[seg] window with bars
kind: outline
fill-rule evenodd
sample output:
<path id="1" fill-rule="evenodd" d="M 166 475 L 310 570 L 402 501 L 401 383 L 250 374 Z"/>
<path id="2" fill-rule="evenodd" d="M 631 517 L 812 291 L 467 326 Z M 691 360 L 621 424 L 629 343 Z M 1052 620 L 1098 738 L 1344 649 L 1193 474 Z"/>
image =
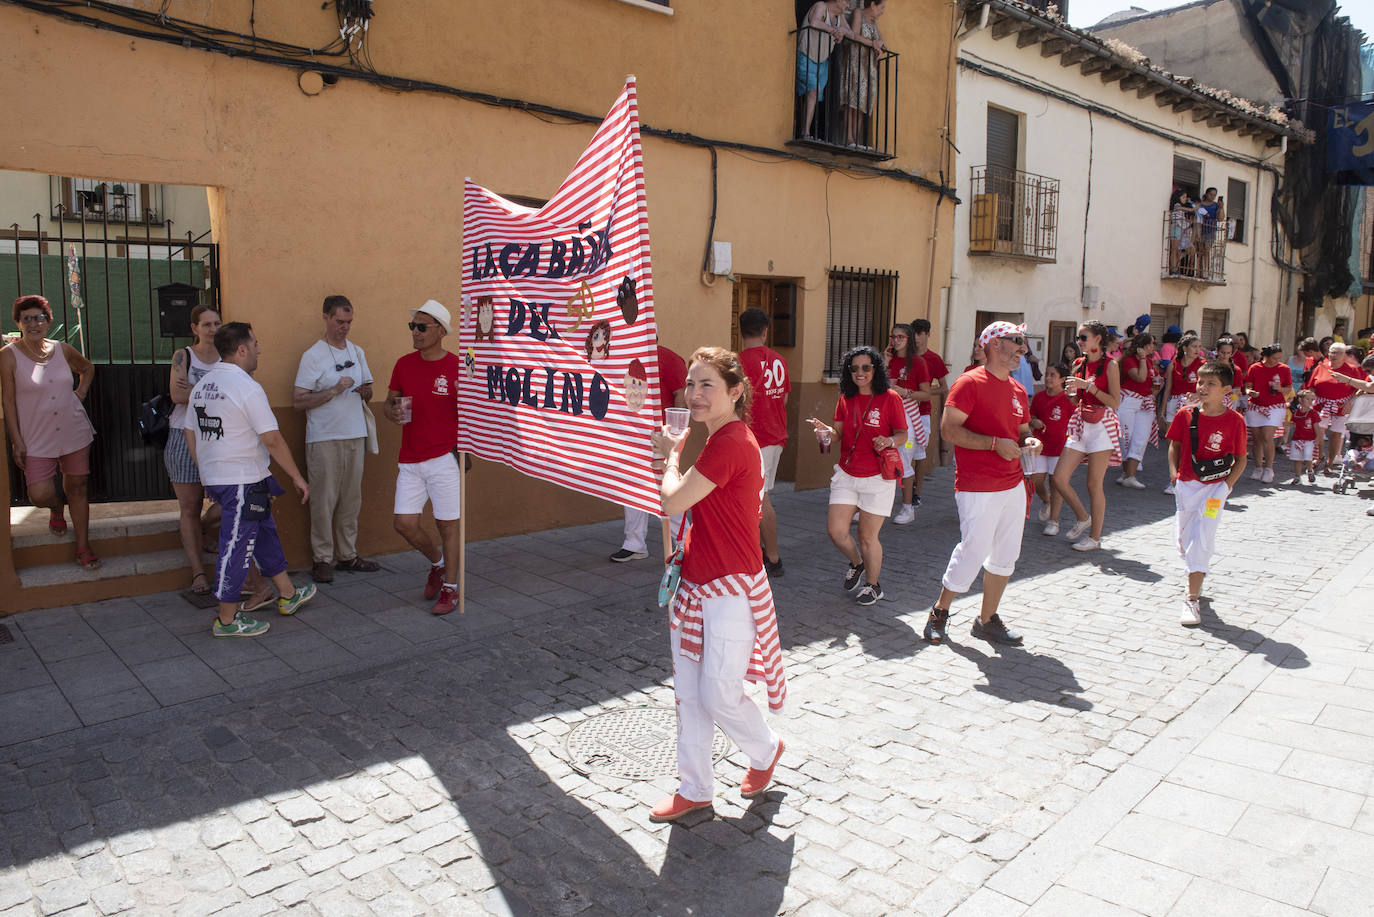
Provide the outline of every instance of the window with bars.
<path id="1" fill-rule="evenodd" d="M 828 278 L 826 341 L 824 376 L 827 381 L 839 380 L 845 352 L 857 346 L 870 345 L 882 349 L 890 329 L 895 320 L 899 272 L 847 267 L 831 267 Z"/>
<path id="2" fill-rule="evenodd" d="M 74 219 L 82 219 L 112 222 L 160 222 L 162 208 L 162 186 L 128 181 L 116 181 L 71 177 L 56 177 L 56 191 L 53 202 L 53 218 Z"/>

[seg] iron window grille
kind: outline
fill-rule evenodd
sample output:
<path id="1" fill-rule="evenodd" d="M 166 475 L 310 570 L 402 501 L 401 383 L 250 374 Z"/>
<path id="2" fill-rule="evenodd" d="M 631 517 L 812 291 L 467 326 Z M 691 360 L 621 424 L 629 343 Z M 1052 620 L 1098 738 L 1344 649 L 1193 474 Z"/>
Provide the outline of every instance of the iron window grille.
<path id="1" fill-rule="evenodd" d="M 899 272 L 847 267 L 832 267 L 828 274 L 826 341 L 824 376 L 828 381 L 838 381 L 842 368 L 844 354 L 853 347 L 864 345 L 880 346 L 895 321 Z"/>
<path id="2" fill-rule="evenodd" d="M 1036 174 L 984 165 L 971 167 L 970 254 L 997 254 L 1049 263 L 1056 262 L 1059 201 L 1059 180 Z"/>

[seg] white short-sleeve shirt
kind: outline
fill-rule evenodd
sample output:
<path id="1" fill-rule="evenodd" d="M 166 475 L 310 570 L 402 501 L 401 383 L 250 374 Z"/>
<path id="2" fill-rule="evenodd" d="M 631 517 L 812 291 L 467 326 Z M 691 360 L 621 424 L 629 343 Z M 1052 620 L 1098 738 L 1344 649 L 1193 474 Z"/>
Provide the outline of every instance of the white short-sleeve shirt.
<path id="1" fill-rule="evenodd" d="M 354 387 L 372 383 L 373 379 L 362 349 L 350 341 L 345 341 L 345 348 L 337 349 L 324 340 L 319 340 L 302 355 L 294 386 L 315 393 L 333 387 L 342 377 L 347 376 L 354 380 Z M 361 395 L 351 389 L 306 412 L 306 443 L 363 438 L 366 434 Z"/>
<path id="2" fill-rule="evenodd" d="M 278 424 L 262 387 L 243 369 L 229 361 L 220 361 L 192 389 L 183 425 L 196 438 L 196 458 L 202 482 L 209 487 L 256 483 L 270 474 L 270 454 L 259 438 L 262 433 L 278 430 Z"/>

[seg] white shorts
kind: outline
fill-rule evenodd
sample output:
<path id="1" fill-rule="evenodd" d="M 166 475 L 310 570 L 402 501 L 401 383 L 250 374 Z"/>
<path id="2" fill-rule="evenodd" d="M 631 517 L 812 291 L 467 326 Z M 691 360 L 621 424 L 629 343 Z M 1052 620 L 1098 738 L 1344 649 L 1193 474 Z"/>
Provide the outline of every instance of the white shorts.
<path id="1" fill-rule="evenodd" d="M 1229 492 L 1227 483 L 1222 480 L 1210 483 L 1191 481 L 1178 481 L 1175 485 L 1176 512 L 1175 519 L 1176 542 L 1187 573 L 1208 573 L 1210 562 L 1215 553 L 1215 540 L 1221 512 Z M 1215 501 L 1210 507 L 1208 500 Z"/>
<path id="2" fill-rule="evenodd" d="M 784 445 L 778 444 L 760 447 L 763 463 L 764 479 L 764 493 L 771 492 L 774 487 L 777 470 Z"/>
<path id="3" fill-rule="evenodd" d="M 1059 456 L 1048 456 L 1043 453 L 1035 457 L 1035 466 L 1032 474 L 1041 474 L 1052 475 L 1058 463 Z"/>
<path id="4" fill-rule="evenodd" d="M 1246 410 L 1245 415 L 1246 424 L 1248 428 L 1273 427 L 1280 428 L 1284 426 L 1287 408 L 1286 404 L 1279 404 L 1265 407 L 1252 405 Z"/>
<path id="5" fill-rule="evenodd" d="M 1087 455 L 1102 451 L 1111 452 L 1113 448 L 1112 439 L 1103 422 L 1083 424 L 1081 437 L 1069 437 L 1064 449 L 1072 449 Z"/>
<path id="6" fill-rule="evenodd" d="M 395 515 L 414 515 L 422 512 L 427 501 L 433 504 L 433 515 L 436 520 L 451 521 L 460 517 L 460 475 L 457 459 L 450 453 L 422 462 L 400 464 L 397 478 L 394 511 Z"/>
<path id="7" fill-rule="evenodd" d="M 954 548 L 941 584 L 952 592 L 963 593 L 970 589 L 981 568 L 991 574 L 1008 576 L 1013 572 L 1020 553 L 1027 508 L 1027 493 L 1024 485 L 1019 484 L 1001 492 L 955 492 L 960 522 L 961 541 Z"/>
<path id="8" fill-rule="evenodd" d="M 904 441 L 897 443 L 897 447 L 902 458 L 903 468 L 903 478 L 913 477 L 916 463 L 924 459 L 926 455 L 926 447 L 916 441 L 916 424 L 922 424 L 925 431 L 925 439 L 929 443 L 929 418 L 919 414 L 919 408 L 912 405 L 904 403 L 904 412 L 908 422 L 908 428 L 907 435 Z"/>
<path id="9" fill-rule="evenodd" d="M 1289 443 L 1288 450 L 1288 456 L 1292 461 L 1309 462 L 1313 460 L 1315 440 L 1294 440 Z"/>
<path id="10" fill-rule="evenodd" d="M 1122 445 L 1125 458 L 1134 459 L 1143 466 L 1143 459 L 1149 440 L 1150 431 L 1155 418 L 1154 403 L 1149 398 L 1142 399 L 1131 392 L 1122 395 L 1121 408 L 1117 411 L 1123 439 Z"/>
<path id="11" fill-rule="evenodd" d="M 831 478 L 829 504 L 834 505 L 852 505 L 867 513 L 884 516 L 890 516 L 897 482 L 885 479 L 880 474 L 869 477 L 853 477 L 837 466 Z"/>
<path id="12" fill-rule="evenodd" d="M 1331 418 L 1327 423 L 1320 425 L 1325 429 L 1327 433 L 1338 433 L 1343 435 L 1347 432 L 1346 423 L 1346 415 L 1342 415 Z"/>
<path id="13" fill-rule="evenodd" d="M 1171 422 L 1184 403 L 1185 395 L 1175 395 L 1170 397 L 1165 406 L 1164 420 L 1166 429 Z"/>

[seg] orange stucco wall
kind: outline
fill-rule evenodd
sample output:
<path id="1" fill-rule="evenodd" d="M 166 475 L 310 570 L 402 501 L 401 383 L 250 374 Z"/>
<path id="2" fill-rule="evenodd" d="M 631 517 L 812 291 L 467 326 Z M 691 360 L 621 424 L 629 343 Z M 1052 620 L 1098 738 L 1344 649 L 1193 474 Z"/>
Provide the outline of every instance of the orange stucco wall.
<path id="1" fill-rule="evenodd" d="M 298 70 L 124 36 L 0 4 L 0 83 L 6 86 L 8 129 L 0 135 L 0 168 L 206 186 L 219 257 L 225 318 L 252 321 L 264 346 L 259 374 L 299 458 L 304 426 L 288 407 L 299 353 L 317 337 L 322 296 L 344 292 L 357 306 L 352 338 L 365 348 L 382 391 L 393 362 L 409 348 L 406 311 L 432 296 L 456 309 L 460 284 L 462 180 L 466 175 L 503 193 L 546 198 L 557 188 L 594 129 L 590 124 L 568 124 L 432 92 L 401 92 L 346 78 L 310 97 L 297 88 Z M 791 3 L 693 0 L 666 16 L 612 0 L 514 0 L 497 6 L 416 0 L 380 6 L 370 28 L 371 60 L 378 71 L 598 114 L 610 106 L 628 73 L 637 75 L 643 124 L 782 150 L 791 133 L 794 75 Z M 899 316 L 939 315 L 927 292 L 948 285 L 953 208 L 946 200 L 936 221 L 936 193 L 908 182 L 828 171 L 818 165 L 720 150 L 715 239 L 732 242 L 735 274 L 800 278 L 798 346 L 787 352 L 806 415 L 834 391 L 819 382 L 825 335 L 826 270 L 832 263 L 900 271 Z M 700 271 L 711 205 L 710 153 L 702 148 L 646 136 L 644 146 L 660 338 L 684 355 L 701 344 L 730 342 L 731 282 L 703 283 Z M 949 58 L 949 7 L 934 0 L 903 0 L 881 20 L 888 44 L 901 53 L 898 159 L 884 165 L 938 180 Z M 470 539 L 618 515 L 618 508 L 479 462 L 468 531 Z M 389 525 L 397 438 L 383 421 L 382 455 L 368 461 L 361 545 L 367 554 L 402 547 Z M 257 35 L 318 46 L 336 29 L 333 11 L 309 4 L 256 4 Z M 247 32 L 249 1 L 188 0 L 175 6 L 177 16 Z M 829 469 L 806 448 L 796 460 L 798 486 L 822 485 Z M 306 556 L 304 530 L 286 510 L 283 528 L 293 562 Z M 931 235 L 938 227 L 941 240 L 931 265 Z M 0 558 L 0 586 L 6 581 L 6 550 Z"/>

